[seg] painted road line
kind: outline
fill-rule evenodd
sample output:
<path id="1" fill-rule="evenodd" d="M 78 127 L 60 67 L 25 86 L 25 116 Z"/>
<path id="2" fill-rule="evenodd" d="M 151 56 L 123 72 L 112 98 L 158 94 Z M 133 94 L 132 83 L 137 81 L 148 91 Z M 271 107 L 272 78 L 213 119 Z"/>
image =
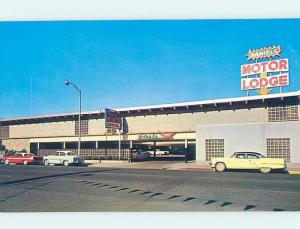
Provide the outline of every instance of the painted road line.
<path id="1" fill-rule="evenodd" d="M 289 174 L 296 175 L 300 175 L 300 171 L 288 171 Z"/>

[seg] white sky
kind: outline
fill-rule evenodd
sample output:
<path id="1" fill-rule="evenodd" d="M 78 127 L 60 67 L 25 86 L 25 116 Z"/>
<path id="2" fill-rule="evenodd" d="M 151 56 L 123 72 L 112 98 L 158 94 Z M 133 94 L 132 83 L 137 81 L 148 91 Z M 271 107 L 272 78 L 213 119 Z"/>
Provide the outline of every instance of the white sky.
<path id="1" fill-rule="evenodd" d="M 173 18 L 188 19 L 219 18 L 287 18 L 289 17 L 300 18 L 300 0 L 0 0 L 0 20 L 51 20 L 94 19 L 175 19 Z"/>

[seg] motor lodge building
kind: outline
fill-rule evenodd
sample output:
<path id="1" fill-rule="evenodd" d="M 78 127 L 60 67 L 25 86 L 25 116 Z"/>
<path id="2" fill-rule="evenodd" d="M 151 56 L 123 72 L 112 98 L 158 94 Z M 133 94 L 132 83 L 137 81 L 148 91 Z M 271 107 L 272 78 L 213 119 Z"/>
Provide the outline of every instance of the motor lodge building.
<path id="1" fill-rule="evenodd" d="M 299 105 L 300 91 L 260 96 L 252 96 L 214 100 L 136 107 L 121 109 L 115 109 L 123 121 L 123 127 L 120 133 L 105 129 L 104 111 L 83 112 L 81 124 L 81 154 L 84 158 L 127 159 L 131 149 L 138 149 L 156 152 L 167 151 L 170 155 L 174 155 L 179 159 L 187 151 L 189 160 L 208 161 L 212 157 L 230 156 L 234 151 L 256 151 L 271 157 L 285 158 L 288 162 L 300 163 L 300 140 Z M 0 143 L 10 150 L 18 151 L 24 149 L 38 155 L 48 155 L 57 150 L 71 150 L 76 152 L 78 147 L 78 113 L 59 114 L 16 118 L 8 118 L 0 119 Z M 122 144 L 119 152 L 119 140 Z"/>

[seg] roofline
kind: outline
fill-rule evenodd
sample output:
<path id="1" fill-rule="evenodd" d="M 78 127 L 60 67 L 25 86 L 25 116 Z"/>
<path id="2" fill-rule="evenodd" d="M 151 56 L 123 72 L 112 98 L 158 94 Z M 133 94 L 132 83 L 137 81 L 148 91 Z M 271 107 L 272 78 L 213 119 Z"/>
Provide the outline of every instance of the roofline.
<path id="1" fill-rule="evenodd" d="M 65 117 L 68 116 L 78 116 L 78 112 L 70 112 L 68 113 L 52 114 L 48 115 L 44 115 L 28 116 L 12 118 L 5 118 L 1 119 L 0 117 L 0 123 L 3 122 L 11 121 L 26 120 L 32 119 L 49 118 Z M 99 110 L 97 111 L 92 111 L 82 112 L 81 115 L 91 115 L 104 113 L 104 110 Z"/>
<path id="2" fill-rule="evenodd" d="M 264 101 L 269 99 L 280 98 L 293 97 L 297 96 L 300 99 L 300 90 L 294 92 L 280 93 L 273 94 L 267 95 L 247 96 L 243 97 L 237 97 L 221 99 L 196 101 L 191 102 L 173 103 L 169 104 L 153 105 L 142 106 L 122 108 L 113 109 L 119 112 L 128 112 L 146 110 L 158 109 L 171 108 L 182 107 L 207 105 L 212 104 L 216 105 L 219 104 L 239 102 L 245 102 L 249 101 L 262 100 Z M 8 118 L 0 119 L 0 125 L 2 121 L 3 122 L 19 121 L 23 121 L 35 119 L 49 119 L 54 118 L 67 117 L 78 116 L 78 112 L 72 112 L 70 113 L 65 113 L 46 115 L 28 116 L 24 117 Z M 95 111 L 89 111 L 80 113 L 83 115 L 99 115 L 104 114 L 104 110 L 97 110 Z"/>
<path id="3" fill-rule="evenodd" d="M 267 95 L 263 95 L 239 97 L 228 98 L 222 99 L 195 101 L 191 102 L 175 103 L 170 104 L 152 105 L 135 107 L 121 108 L 114 109 L 117 111 L 121 111 L 136 110 L 143 110 L 161 108 L 168 108 L 184 106 L 202 105 L 213 104 L 217 104 L 233 102 L 241 102 L 245 101 L 262 100 L 276 98 L 283 98 L 287 97 L 300 96 L 300 90 L 295 92 L 279 93 Z"/>

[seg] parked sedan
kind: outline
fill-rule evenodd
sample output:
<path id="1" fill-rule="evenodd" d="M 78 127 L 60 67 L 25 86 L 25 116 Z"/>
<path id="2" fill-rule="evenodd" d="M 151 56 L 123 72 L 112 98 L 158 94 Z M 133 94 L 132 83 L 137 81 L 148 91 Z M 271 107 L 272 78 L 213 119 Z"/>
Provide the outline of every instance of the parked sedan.
<path id="1" fill-rule="evenodd" d="M 13 155 L 7 155 L 3 156 L 4 163 L 7 165 L 11 163 L 27 165 L 28 164 L 38 164 L 42 163 L 43 158 L 42 157 L 38 157 L 30 153 L 22 152 L 20 152 Z"/>
<path id="2" fill-rule="evenodd" d="M 284 159 L 274 158 L 268 158 L 263 155 L 259 153 L 253 152 L 235 152 L 231 157 L 217 158 L 212 158 L 211 161 L 211 166 L 216 170 L 214 171 L 222 172 L 226 170 L 227 169 L 257 169 L 261 171 L 263 173 L 268 173 L 275 169 L 278 170 L 282 170 L 286 169 L 286 164 Z"/>
<path id="3" fill-rule="evenodd" d="M 66 166 L 71 165 L 84 165 L 84 161 L 81 157 L 76 155 L 71 151 L 58 151 L 53 155 L 49 155 L 44 157 L 43 163 L 47 166 L 51 164 L 57 164 Z"/>

